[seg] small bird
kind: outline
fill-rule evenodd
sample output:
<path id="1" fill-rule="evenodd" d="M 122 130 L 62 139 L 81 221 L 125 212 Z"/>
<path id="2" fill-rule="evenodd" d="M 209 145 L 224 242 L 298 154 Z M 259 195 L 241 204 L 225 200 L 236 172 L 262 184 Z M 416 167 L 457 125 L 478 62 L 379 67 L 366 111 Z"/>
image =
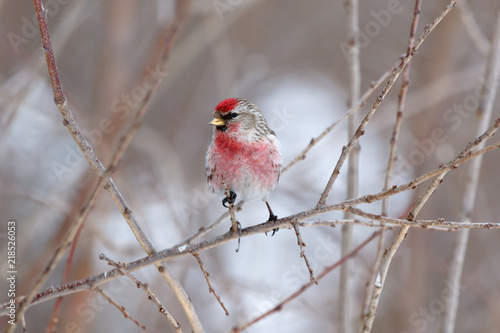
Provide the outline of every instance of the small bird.
<path id="1" fill-rule="evenodd" d="M 238 98 L 229 98 L 219 103 L 213 112 L 213 120 L 209 123 L 214 125 L 213 137 L 208 149 L 206 157 L 206 174 L 210 189 L 221 199 L 225 208 L 227 203 L 233 204 L 237 199 L 248 201 L 263 200 L 266 204 L 269 211 L 269 221 L 276 221 L 277 217 L 273 212 L 268 202 L 268 197 L 278 182 L 282 161 L 279 143 L 273 130 L 269 128 L 261 111 L 256 105 L 246 100 Z M 226 186 L 229 186 L 229 197 L 225 195 Z"/>

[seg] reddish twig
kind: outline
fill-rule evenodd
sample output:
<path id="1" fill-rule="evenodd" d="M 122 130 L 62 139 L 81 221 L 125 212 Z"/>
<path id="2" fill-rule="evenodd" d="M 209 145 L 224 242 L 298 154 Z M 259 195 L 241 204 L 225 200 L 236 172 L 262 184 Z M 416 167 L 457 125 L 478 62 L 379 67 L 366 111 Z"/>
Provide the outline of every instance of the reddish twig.
<path id="1" fill-rule="evenodd" d="M 71 248 L 69 252 L 69 255 L 66 261 L 66 265 L 62 280 L 61 279 L 61 284 L 66 284 L 69 280 L 70 271 L 72 266 L 74 254 L 79 237 L 83 228 L 83 223 L 79 228 L 77 232 L 71 245 Z M 57 319 L 60 307 L 63 301 L 63 297 L 61 297 L 56 300 L 51 318 L 48 326 L 46 330 L 47 333 L 55 332 L 55 327 L 57 323 Z"/>

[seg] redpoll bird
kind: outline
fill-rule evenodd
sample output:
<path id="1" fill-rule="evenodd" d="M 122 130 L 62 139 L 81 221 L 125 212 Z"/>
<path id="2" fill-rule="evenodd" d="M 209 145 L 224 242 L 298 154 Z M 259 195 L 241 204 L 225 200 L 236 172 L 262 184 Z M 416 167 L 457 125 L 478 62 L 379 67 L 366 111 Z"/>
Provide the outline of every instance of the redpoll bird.
<path id="1" fill-rule="evenodd" d="M 266 204 L 270 214 L 269 220 L 274 221 L 278 218 L 273 213 L 267 200 L 278 181 L 282 161 L 279 149 L 279 143 L 274 132 L 269 128 L 262 113 L 257 106 L 243 99 L 229 98 L 218 104 L 214 111 L 213 118 L 210 124 L 214 125 L 213 137 L 206 156 L 206 173 L 210 189 L 219 197 L 223 198 L 222 203 L 226 208 L 226 203 L 234 203 L 236 199 L 248 201 L 263 200 Z M 225 195 L 226 186 L 229 187 L 230 197 Z"/>

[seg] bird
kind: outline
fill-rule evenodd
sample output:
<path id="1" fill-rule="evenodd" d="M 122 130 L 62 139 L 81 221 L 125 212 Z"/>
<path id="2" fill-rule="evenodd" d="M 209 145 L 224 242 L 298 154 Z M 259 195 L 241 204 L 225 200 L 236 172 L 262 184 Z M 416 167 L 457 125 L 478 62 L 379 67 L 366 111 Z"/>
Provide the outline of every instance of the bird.
<path id="1" fill-rule="evenodd" d="M 280 150 L 280 144 L 275 133 L 268 125 L 261 110 L 254 104 L 244 99 L 238 98 L 228 98 L 219 103 L 215 108 L 212 121 L 208 123 L 214 126 L 212 139 L 206 155 L 206 175 L 210 190 L 218 197 L 222 199 L 222 205 L 227 208 L 226 203 L 234 204 L 236 200 L 249 202 L 261 200 L 265 202 L 269 213 L 269 221 L 277 221 L 277 216 L 273 212 L 269 204 L 268 199 L 279 180 L 282 161 Z M 229 195 L 226 195 L 226 188 L 229 188 Z"/>

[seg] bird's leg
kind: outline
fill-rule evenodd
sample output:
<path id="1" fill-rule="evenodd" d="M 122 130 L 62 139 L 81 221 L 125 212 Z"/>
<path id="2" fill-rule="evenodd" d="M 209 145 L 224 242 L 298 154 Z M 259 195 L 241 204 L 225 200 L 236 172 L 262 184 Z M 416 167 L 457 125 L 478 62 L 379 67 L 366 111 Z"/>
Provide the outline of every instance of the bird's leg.
<path id="1" fill-rule="evenodd" d="M 269 211 L 269 217 L 268 222 L 276 222 L 278 218 L 276 214 L 275 216 L 274 214 L 268 202 L 269 201 L 265 201 L 267 207 Z M 280 228 L 275 228 L 272 230 L 273 232 L 271 236 L 275 236 L 274 235 L 279 229 Z M 267 232 L 266 235 L 267 237 Z"/>
<path id="2" fill-rule="evenodd" d="M 229 192 L 228 194 L 226 190 L 226 196 L 222 201 L 222 205 L 227 208 L 229 208 L 230 207 L 225 205 L 228 203 L 231 205 L 232 204 L 234 204 L 237 196 L 233 191 L 229 190 Z"/>
<path id="3" fill-rule="evenodd" d="M 237 253 L 239 250 L 240 242 L 241 228 L 241 224 L 236 220 L 235 215 L 235 208 L 234 203 L 236 199 L 237 195 L 232 191 L 228 188 L 230 187 L 226 185 L 225 192 L 226 196 L 222 201 L 223 206 L 229 208 L 230 216 L 232 224 L 230 231 L 232 233 L 238 233 L 238 246 L 236 250 Z M 229 202 L 229 206 L 224 205 Z"/>

